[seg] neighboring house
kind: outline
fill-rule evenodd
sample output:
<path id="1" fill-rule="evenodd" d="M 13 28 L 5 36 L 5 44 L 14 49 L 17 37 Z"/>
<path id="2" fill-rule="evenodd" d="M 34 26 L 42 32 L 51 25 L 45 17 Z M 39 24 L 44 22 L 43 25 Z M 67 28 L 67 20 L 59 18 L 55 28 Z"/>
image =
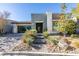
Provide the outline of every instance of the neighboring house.
<path id="1" fill-rule="evenodd" d="M 27 30 L 30 30 L 31 28 L 31 24 L 33 23 L 29 22 L 14 22 L 10 23 L 13 25 L 13 33 L 23 33 Z"/>
<path id="2" fill-rule="evenodd" d="M 9 31 L 9 32 L 11 32 L 11 33 L 22 33 L 25 32 L 26 30 L 29 30 L 29 29 L 36 29 L 38 33 L 43 33 L 44 31 L 48 31 L 49 33 L 60 33 L 56 31 L 55 28 L 57 26 L 56 23 L 60 19 L 60 16 L 61 14 L 58 14 L 58 13 L 46 13 L 46 14 L 31 14 L 31 20 L 33 20 L 31 22 L 16 22 L 16 21 L 9 21 L 11 23 L 8 25 L 8 27 L 6 28 L 7 31 L 7 28 L 8 28 L 8 31 L 7 32 Z M 77 22 L 77 19 L 75 18 L 75 16 L 73 16 L 73 15 L 69 14 L 69 17 L 67 18 L 74 20 Z M 77 31 L 78 31 L 78 28 Z M 9 28 L 8 28 L 9 27 Z"/>
<path id="3" fill-rule="evenodd" d="M 0 23 L 1 21 L 0 26 L 0 32 L 3 33 L 12 33 L 12 26 L 10 21 L 9 23 L 9 20 L 1 18 L 0 19 Z"/>

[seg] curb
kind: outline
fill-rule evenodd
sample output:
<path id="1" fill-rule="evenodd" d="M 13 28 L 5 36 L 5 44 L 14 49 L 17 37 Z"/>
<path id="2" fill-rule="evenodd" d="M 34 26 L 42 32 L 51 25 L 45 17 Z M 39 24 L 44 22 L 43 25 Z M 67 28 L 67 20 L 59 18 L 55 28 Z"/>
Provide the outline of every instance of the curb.
<path id="1" fill-rule="evenodd" d="M 11 56 L 15 55 L 19 55 L 32 56 L 79 56 L 79 54 L 75 54 L 63 53 L 53 53 L 41 52 L 32 52 L 20 51 L 17 51 L 13 52 L 0 52 L 0 55 L 11 55 Z"/>

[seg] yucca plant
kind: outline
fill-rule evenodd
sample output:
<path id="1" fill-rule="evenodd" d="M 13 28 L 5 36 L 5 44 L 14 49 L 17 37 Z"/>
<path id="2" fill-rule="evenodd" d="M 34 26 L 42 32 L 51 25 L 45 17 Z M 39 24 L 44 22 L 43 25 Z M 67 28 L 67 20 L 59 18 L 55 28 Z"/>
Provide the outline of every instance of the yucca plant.
<path id="1" fill-rule="evenodd" d="M 23 42 L 29 45 L 33 42 L 36 35 L 36 31 L 34 30 L 27 30 L 29 31 L 25 31 L 25 33 L 24 33 L 22 38 Z"/>
<path id="2" fill-rule="evenodd" d="M 47 38 L 48 38 L 49 35 L 47 31 L 46 31 L 44 32 L 43 33 L 44 37 Z"/>
<path id="3" fill-rule="evenodd" d="M 33 37 L 35 37 L 37 32 L 35 29 L 30 30 L 31 34 L 29 34 Z"/>

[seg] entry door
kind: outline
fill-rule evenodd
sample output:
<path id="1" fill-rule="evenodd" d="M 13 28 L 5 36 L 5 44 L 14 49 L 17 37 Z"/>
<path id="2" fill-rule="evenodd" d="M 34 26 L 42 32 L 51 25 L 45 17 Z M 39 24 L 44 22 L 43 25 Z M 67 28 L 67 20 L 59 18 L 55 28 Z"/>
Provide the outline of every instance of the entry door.
<path id="1" fill-rule="evenodd" d="M 43 23 L 36 23 L 36 27 L 37 33 L 42 33 L 43 31 Z"/>

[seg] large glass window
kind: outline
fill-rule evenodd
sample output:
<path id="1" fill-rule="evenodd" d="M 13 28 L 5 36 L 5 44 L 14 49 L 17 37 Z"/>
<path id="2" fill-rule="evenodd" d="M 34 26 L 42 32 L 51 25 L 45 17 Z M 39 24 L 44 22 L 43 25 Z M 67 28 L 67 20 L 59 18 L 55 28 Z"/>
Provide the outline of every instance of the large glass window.
<path id="1" fill-rule="evenodd" d="M 31 29 L 31 26 L 26 26 L 26 29 L 29 30 Z"/>
<path id="2" fill-rule="evenodd" d="M 18 26 L 18 33 L 24 33 L 26 30 L 27 29 L 23 26 Z"/>
<path id="3" fill-rule="evenodd" d="M 27 30 L 30 30 L 31 28 L 31 26 L 18 26 L 18 33 L 23 33 Z"/>

